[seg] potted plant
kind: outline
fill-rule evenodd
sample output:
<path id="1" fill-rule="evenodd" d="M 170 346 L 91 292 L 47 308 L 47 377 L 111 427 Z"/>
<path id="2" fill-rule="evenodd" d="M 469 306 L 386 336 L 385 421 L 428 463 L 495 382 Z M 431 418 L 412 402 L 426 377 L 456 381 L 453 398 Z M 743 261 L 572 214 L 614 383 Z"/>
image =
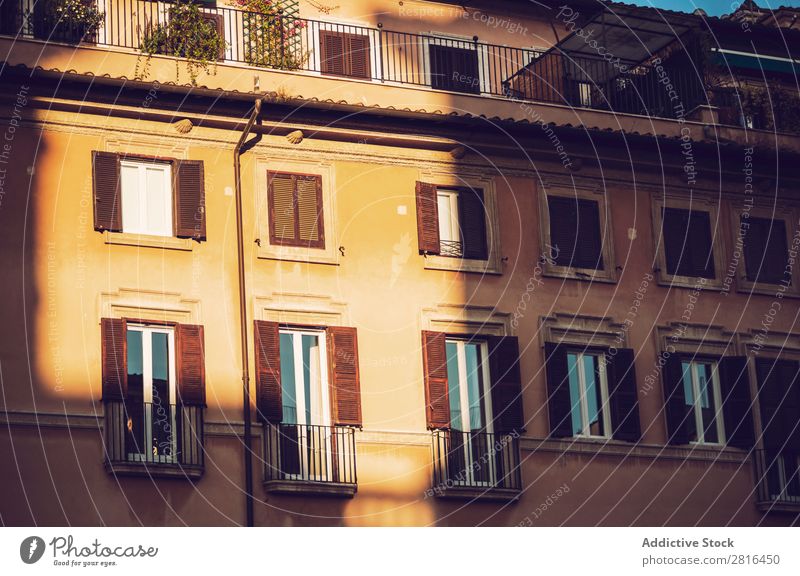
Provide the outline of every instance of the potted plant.
<path id="1" fill-rule="evenodd" d="M 71 43 L 88 42 L 96 42 L 96 32 L 104 22 L 105 14 L 98 11 L 95 0 L 39 0 L 34 6 L 33 15 L 32 13 L 34 34 L 37 38 Z"/>

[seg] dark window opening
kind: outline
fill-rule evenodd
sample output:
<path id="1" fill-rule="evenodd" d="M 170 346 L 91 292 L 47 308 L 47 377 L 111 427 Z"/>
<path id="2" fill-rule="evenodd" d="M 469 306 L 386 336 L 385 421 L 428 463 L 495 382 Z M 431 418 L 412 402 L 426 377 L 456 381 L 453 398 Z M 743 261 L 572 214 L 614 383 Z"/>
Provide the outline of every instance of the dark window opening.
<path id="1" fill-rule="evenodd" d="M 674 208 L 664 208 L 662 213 L 663 217 L 663 237 L 667 274 L 688 277 L 700 277 L 710 279 L 715 278 L 715 270 L 712 237 L 709 212 Z"/>
<path id="2" fill-rule="evenodd" d="M 550 224 L 550 251 L 552 260 L 559 266 L 600 270 L 604 269 L 599 203 L 593 200 L 552 196 L 548 196 L 548 201 Z"/>

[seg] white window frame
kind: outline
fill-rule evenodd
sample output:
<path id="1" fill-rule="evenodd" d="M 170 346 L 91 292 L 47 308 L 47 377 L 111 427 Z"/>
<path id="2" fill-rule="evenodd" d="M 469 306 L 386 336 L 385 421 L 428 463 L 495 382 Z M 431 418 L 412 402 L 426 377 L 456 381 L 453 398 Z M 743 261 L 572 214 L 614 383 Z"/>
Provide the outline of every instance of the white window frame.
<path id="1" fill-rule="evenodd" d="M 577 357 L 576 363 L 578 380 L 581 421 L 581 432 L 576 436 L 591 438 L 603 438 L 607 439 L 612 437 L 612 425 L 609 400 L 606 363 L 606 355 L 600 352 L 567 351 L 567 355 L 572 354 Z M 587 384 L 584 360 L 585 356 L 592 356 L 597 358 L 598 366 L 598 376 L 601 395 L 600 414 L 603 420 L 603 435 L 591 434 L 588 409 Z M 570 397 L 571 406 L 570 415 L 571 421 L 573 401 Z"/>
<path id="2" fill-rule="evenodd" d="M 168 162 L 161 162 L 145 160 L 135 160 L 125 159 L 120 161 L 120 172 L 126 168 L 134 168 L 138 170 L 138 180 L 135 198 L 130 198 L 132 192 L 130 191 L 126 194 L 124 178 L 120 178 L 120 186 L 122 209 L 122 228 L 124 234 L 166 237 L 174 237 L 173 212 L 173 202 L 174 192 L 172 184 L 172 164 Z M 148 210 L 147 189 L 147 170 L 158 169 L 162 171 L 163 184 L 167 192 L 164 196 L 164 204 L 162 208 L 166 216 L 166 224 L 164 228 L 158 229 L 140 221 L 139 225 L 126 224 L 126 206 L 135 201 L 138 206 L 141 221 L 146 219 Z"/>
<path id="3" fill-rule="evenodd" d="M 308 457 L 310 439 L 307 426 L 332 426 L 330 406 L 327 355 L 326 331 L 297 328 L 280 328 L 279 334 L 292 334 L 295 383 L 296 418 L 298 429 L 298 442 L 299 458 L 301 470 L 299 474 L 286 474 L 287 479 L 300 480 L 325 480 L 325 474 L 331 470 L 333 464 L 331 451 L 326 448 L 332 445 L 331 431 L 326 431 L 324 439 L 326 451 L 325 457 L 326 461 L 325 470 L 316 475 L 310 473 L 310 466 L 311 462 Z M 319 422 L 307 422 L 305 390 L 303 383 L 298 386 L 297 377 L 304 375 L 302 349 L 302 336 L 314 336 L 318 338 L 319 360 L 319 392 L 322 412 L 319 416 Z M 312 412 L 312 421 L 314 416 Z"/>
<path id="4" fill-rule="evenodd" d="M 696 359 L 698 360 L 681 360 L 682 377 L 680 382 L 683 387 L 683 362 L 690 364 L 690 373 L 692 381 L 692 389 L 693 399 L 692 408 L 698 439 L 690 444 L 713 446 L 724 446 L 726 442 L 724 423 L 724 416 L 722 410 L 722 400 L 718 369 L 719 363 L 713 360 Z M 715 408 L 715 420 L 718 440 L 714 442 L 705 441 L 705 430 L 700 403 L 700 387 L 697 375 L 697 367 L 704 364 L 711 364 L 711 371 L 712 385 L 711 389 Z"/>
<path id="5" fill-rule="evenodd" d="M 175 414 L 171 409 L 176 403 L 176 362 L 174 329 L 172 327 L 141 324 L 127 324 L 127 331 L 142 332 L 142 360 L 143 376 L 142 380 L 143 392 L 142 401 L 146 407 L 143 411 L 144 423 L 144 447 L 148 449 L 153 445 L 153 413 L 152 340 L 151 335 L 156 333 L 167 334 L 168 338 L 169 396 L 167 404 L 167 411 L 170 416 L 170 423 L 172 434 L 172 455 L 159 455 L 128 452 L 127 457 L 129 461 L 151 462 L 168 464 L 177 462 L 177 448 L 178 438 Z M 151 408 L 148 412 L 146 408 L 148 404 Z"/>
<path id="6" fill-rule="evenodd" d="M 494 435 L 493 422 L 493 410 L 491 394 L 491 376 L 488 359 L 488 343 L 484 341 L 477 342 L 461 338 L 453 338 L 447 337 L 446 343 L 456 344 L 458 371 L 458 384 L 462 426 L 461 432 L 467 435 L 468 442 L 463 442 L 465 469 L 465 479 L 461 481 L 456 480 L 454 484 L 466 486 L 495 486 L 497 479 L 496 463 L 492 457 L 487 464 L 489 477 L 488 481 L 475 480 L 475 471 L 471 464 L 477 459 L 473 456 L 471 437 L 472 431 L 472 425 L 469 419 L 469 401 L 465 347 L 467 343 L 479 346 L 480 352 L 482 381 L 486 423 L 483 429 L 479 429 L 490 435 Z M 487 449 L 490 453 L 492 449 L 487 443 Z"/>
<path id="7" fill-rule="evenodd" d="M 469 96 L 488 95 L 491 91 L 489 79 L 485 78 L 482 65 L 489 59 L 486 47 L 475 42 L 472 37 L 438 32 L 430 32 L 429 35 L 421 36 L 420 40 L 422 47 L 421 53 L 423 61 L 420 72 L 425 74 L 423 85 L 427 86 L 432 88 L 432 73 L 430 53 L 430 46 L 441 46 L 468 50 L 467 44 L 473 46 L 478 58 L 478 77 L 479 93 L 453 92 Z M 457 46 L 453 46 L 453 42 L 464 43 Z M 439 92 L 449 92 L 436 89 Z"/>

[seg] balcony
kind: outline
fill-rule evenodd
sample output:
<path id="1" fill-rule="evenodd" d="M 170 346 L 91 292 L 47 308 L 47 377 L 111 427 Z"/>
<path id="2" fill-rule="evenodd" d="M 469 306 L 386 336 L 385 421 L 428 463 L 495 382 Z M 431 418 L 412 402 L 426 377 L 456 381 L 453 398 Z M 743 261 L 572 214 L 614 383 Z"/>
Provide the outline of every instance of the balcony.
<path id="1" fill-rule="evenodd" d="M 204 428 L 204 408 L 199 406 L 168 405 L 129 401 L 125 402 L 105 402 L 106 469 L 113 474 L 124 475 L 155 476 L 196 479 L 202 476 L 204 468 L 203 432 Z"/>
<path id="2" fill-rule="evenodd" d="M 515 500 L 519 497 L 522 487 L 520 464 L 519 440 L 517 436 L 506 434 L 494 434 L 474 431 L 468 432 L 453 430 L 437 430 L 432 433 L 433 467 L 433 482 L 432 493 L 439 497 L 502 500 Z"/>
<path id="3" fill-rule="evenodd" d="M 264 486 L 268 492 L 291 494 L 310 494 L 351 497 L 357 492 L 355 429 L 348 427 L 293 424 L 266 424 L 264 430 L 265 455 Z"/>
<path id="4" fill-rule="evenodd" d="M 760 510 L 768 512 L 800 512 L 800 452 L 786 451 L 776 455 L 766 450 L 754 450 L 754 463 L 756 475 L 757 495 L 757 505 Z"/>
<path id="5" fill-rule="evenodd" d="M 542 102 L 572 107 L 673 119 L 689 112 L 706 98 L 695 70 L 677 66 L 669 70 L 670 80 L 682 96 L 679 103 L 672 101 L 654 67 L 639 64 L 624 73 L 603 59 L 562 53 L 558 47 L 543 53 L 529 49 L 452 38 L 388 30 L 379 25 L 375 27 L 356 26 L 284 16 L 267 16 L 226 7 L 201 7 L 200 11 L 224 41 L 216 61 L 268 70 L 283 70 L 311 75 L 391 85 L 425 87 L 431 90 L 518 101 Z M 6 0 L 17 3 L 0 26 L 0 33 L 24 39 L 93 46 L 138 53 L 147 45 L 153 53 L 183 57 L 188 49 L 171 47 L 168 40 L 154 41 L 156 30 L 168 29 L 173 4 L 148 0 L 97 0 L 102 19 L 97 31 L 89 31 L 78 25 L 57 24 L 36 8 L 45 3 L 31 0 Z"/>

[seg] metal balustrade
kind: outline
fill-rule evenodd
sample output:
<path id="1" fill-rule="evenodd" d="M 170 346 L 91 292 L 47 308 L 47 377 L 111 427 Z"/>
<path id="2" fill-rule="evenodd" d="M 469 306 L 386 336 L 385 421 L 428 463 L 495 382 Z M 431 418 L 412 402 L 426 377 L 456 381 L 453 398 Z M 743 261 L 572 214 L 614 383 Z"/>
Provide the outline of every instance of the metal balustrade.
<path id="1" fill-rule="evenodd" d="M 436 430 L 432 434 L 434 482 L 433 489 L 434 493 L 439 494 L 460 489 L 491 491 L 497 489 L 520 491 L 522 486 L 520 468 L 519 437 L 508 434 L 495 434 L 476 431 Z"/>
<path id="2" fill-rule="evenodd" d="M 757 491 L 757 501 L 761 506 L 778 507 L 788 506 L 800 510 L 800 453 L 786 450 L 776 453 L 761 449 L 753 452 L 756 485 Z"/>

